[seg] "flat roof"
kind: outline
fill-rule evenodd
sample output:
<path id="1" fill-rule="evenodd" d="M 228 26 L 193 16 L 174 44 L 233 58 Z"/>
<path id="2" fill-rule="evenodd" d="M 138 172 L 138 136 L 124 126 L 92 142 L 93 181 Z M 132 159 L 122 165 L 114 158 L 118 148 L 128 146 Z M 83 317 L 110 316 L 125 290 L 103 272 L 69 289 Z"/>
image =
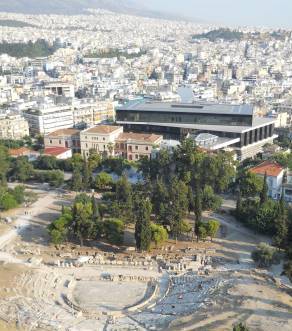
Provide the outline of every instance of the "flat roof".
<path id="1" fill-rule="evenodd" d="M 275 123 L 275 119 L 263 118 L 254 118 L 253 125 L 251 126 L 237 126 L 217 125 L 195 124 L 168 123 L 152 122 L 141 122 L 121 121 L 117 121 L 118 124 L 126 124 L 141 125 L 154 126 L 171 127 L 191 129 L 197 130 L 214 131 L 222 132 L 241 133 L 247 132 L 251 130 Z"/>
<path id="2" fill-rule="evenodd" d="M 252 105 L 246 104 L 220 104 L 203 102 L 187 103 L 180 103 L 158 102 L 146 102 L 136 101 L 128 104 L 124 106 L 118 107 L 117 110 L 132 111 L 162 112 L 176 112 L 187 113 L 210 114 L 232 115 L 249 116 L 253 116 L 254 109 Z"/>

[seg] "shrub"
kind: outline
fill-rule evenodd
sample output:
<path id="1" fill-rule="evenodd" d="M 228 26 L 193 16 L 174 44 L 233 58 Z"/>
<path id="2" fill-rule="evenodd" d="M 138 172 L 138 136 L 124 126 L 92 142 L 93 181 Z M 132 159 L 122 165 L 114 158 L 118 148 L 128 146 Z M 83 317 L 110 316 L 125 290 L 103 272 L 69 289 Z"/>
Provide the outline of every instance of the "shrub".
<path id="1" fill-rule="evenodd" d="M 252 257 L 256 264 L 261 268 L 268 268 L 274 263 L 275 263 L 276 254 L 276 250 L 269 245 L 265 243 L 260 243 L 255 251 L 252 252 Z"/>

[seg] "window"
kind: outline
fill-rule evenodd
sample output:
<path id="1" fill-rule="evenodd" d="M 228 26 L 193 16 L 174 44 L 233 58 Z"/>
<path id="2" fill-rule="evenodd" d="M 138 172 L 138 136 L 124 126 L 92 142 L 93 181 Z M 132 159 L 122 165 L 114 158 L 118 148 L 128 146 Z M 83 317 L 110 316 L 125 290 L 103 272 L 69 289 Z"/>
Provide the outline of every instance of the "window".
<path id="1" fill-rule="evenodd" d="M 135 146 L 135 150 L 138 150 L 138 146 Z"/>
<path id="2" fill-rule="evenodd" d="M 149 149 L 148 145 L 147 147 L 146 145 L 145 150 L 148 151 Z"/>
<path id="3" fill-rule="evenodd" d="M 60 141 L 62 140 L 59 140 L 59 144 L 60 146 L 62 142 Z"/>
<path id="4" fill-rule="evenodd" d="M 52 140 L 50 140 L 50 144 L 52 144 Z"/>
<path id="5" fill-rule="evenodd" d="M 103 137 L 103 141 L 105 141 L 105 137 Z"/>
<path id="6" fill-rule="evenodd" d="M 88 148 L 88 144 L 87 143 L 85 144 L 86 148 Z"/>
<path id="7" fill-rule="evenodd" d="M 135 156 L 136 159 L 139 159 L 139 155 L 137 153 Z"/>

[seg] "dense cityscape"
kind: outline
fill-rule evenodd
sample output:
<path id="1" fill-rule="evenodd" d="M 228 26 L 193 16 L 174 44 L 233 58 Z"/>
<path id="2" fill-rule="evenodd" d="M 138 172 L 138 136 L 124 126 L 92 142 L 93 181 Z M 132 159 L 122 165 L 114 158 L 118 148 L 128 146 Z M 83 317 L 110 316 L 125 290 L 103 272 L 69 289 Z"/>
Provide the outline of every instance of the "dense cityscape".
<path id="1" fill-rule="evenodd" d="M 160 18 L 152 12 L 148 17 L 103 8 L 82 10 L 79 15 L 0 12 L 0 331 L 53 330 L 76 331 L 99 330 L 179 330 L 288 331 L 292 330 L 292 158 L 291 154 L 292 124 L 292 30 L 270 28 L 238 27 L 189 20 Z"/>

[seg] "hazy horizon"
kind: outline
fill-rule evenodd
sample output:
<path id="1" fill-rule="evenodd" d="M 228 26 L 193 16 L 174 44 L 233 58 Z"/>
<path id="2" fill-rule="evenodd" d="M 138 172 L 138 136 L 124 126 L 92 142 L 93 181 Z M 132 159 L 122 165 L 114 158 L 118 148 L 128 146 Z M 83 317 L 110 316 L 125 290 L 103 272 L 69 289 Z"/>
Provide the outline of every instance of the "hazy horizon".
<path id="1" fill-rule="evenodd" d="M 292 28 L 292 0 L 185 0 L 181 1 L 177 0 L 147 0 L 146 4 L 143 0 L 137 0 L 138 3 L 145 4 L 149 8 L 155 10 L 182 15 L 207 22 L 235 25 L 267 26 L 274 27 Z"/>

